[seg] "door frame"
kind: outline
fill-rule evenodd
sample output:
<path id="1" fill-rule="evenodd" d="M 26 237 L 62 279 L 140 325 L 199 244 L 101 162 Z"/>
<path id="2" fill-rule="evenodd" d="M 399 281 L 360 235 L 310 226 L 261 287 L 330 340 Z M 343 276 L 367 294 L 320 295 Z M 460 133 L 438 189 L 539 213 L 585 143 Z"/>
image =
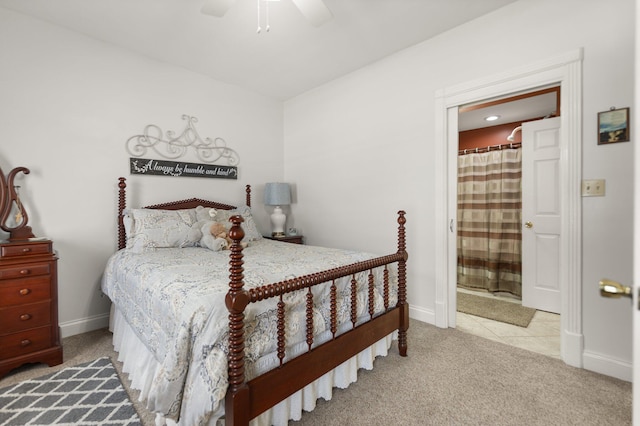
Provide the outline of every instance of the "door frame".
<path id="1" fill-rule="evenodd" d="M 437 90 L 435 98 L 435 197 L 434 201 L 436 218 L 435 293 L 435 325 L 442 328 L 455 327 L 456 303 L 456 213 L 457 183 L 456 165 L 458 134 L 458 106 L 527 91 L 545 86 L 560 85 L 561 125 L 560 133 L 561 143 L 561 231 L 563 238 L 561 244 L 561 282 L 566 283 L 561 290 L 561 357 L 567 364 L 582 368 L 583 338 L 582 330 L 581 247 L 581 188 L 582 78 L 583 49 L 576 50 L 496 75 Z"/>

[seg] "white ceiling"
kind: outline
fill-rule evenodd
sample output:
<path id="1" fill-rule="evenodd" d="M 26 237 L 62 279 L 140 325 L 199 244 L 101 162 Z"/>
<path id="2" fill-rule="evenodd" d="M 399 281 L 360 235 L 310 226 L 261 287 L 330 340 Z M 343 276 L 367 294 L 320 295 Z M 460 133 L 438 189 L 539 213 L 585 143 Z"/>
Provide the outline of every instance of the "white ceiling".
<path id="1" fill-rule="evenodd" d="M 257 0 L 237 0 L 223 18 L 204 15 L 200 11 L 204 0 L 0 0 L 0 6 L 30 15 L 75 31 L 196 72 L 282 100 L 288 99 L 403 49 L 416 44 L 515 1 L 511 0 L 324 0 L 334 18 L 320 27 L 312 27 L 290 0 L 269 3 L 270 32 L 255 33 L 258 26 Z"/>

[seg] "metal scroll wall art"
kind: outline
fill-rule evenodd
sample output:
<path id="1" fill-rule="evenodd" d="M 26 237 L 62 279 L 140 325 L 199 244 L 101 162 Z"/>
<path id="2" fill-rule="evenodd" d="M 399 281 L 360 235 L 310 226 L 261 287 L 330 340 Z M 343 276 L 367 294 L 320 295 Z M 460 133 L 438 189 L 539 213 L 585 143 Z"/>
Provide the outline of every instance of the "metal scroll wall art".
<path id="1" fill-rule="evenodd" d="M 20 188 L 14 185 L 15 176 L 19 173 L 30 174 L 29 168 L 21 167 L 17 167 L 9 172 L 6 179 L 0 168 L 0 228 L 4 231 L 10 234 L 9 241 L 24 240 L 34 237 L 31 227 L 27 226 L 28 220 L 28 215 L 19 197 L 18 190 Z"/>
<path id="2" fill-rule="evenodd" d="M 159 126 L 152 124 L 146 126 L 143 133 L 129 138 L 126 143 L 127 152 L 134 158 L 130 158 L 130 170 L 132 174 L 164 175 L 237 179 L 237 166 L 239 162 L 239 157 L 236 151 L 228 147 L 226 141 L 222 138 L 202 138 L 196 129 L 194 124 L 199 120 L 195 117 L 183 115 L 182 119 L 186 121 L 186 126 L 180 134 L 170 131 L 163 132 Z M 195 151 L 196 157 L 204 163 L 194 163 L 175 161 L 185 156 L 190 150 Z M 163 160 L 145 158 L 148 152 L 152 152 L 160 156 Z"/>

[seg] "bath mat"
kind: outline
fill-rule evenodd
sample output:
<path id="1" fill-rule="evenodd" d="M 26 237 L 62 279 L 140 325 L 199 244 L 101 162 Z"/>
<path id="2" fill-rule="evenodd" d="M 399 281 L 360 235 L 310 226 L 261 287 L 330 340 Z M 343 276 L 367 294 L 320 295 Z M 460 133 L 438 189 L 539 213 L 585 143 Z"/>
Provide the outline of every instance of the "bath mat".
<path id="1" fill-rule="evenodd" d="M 34 379 L 28 380 L 0 389 L 0 425 L 68 425 L 137 426 L 141 425 L 140 419 L 123 386 L 109 357 L 104 357 L 93 361 L 62 370 Z"/>
<path id="2" fill-rule="evenodd" d="M 524 307 L 519 304 L 501 300 L 491 297 L 478 296 L 465 293 L 457 292 L 457 310 L 464 313 L 514 325 L 526 328 L 535 314 L 536 310 L 532 308 Z"/>

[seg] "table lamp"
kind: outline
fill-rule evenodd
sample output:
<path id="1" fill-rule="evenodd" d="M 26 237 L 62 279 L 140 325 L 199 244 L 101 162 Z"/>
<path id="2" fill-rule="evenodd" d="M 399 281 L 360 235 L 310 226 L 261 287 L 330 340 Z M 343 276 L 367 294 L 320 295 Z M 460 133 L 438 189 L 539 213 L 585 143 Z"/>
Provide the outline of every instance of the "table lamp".
<path id="1" fill-rule="evenodd" d="M 272 215 L 271 213 L 272 233 L 272 237 L 285 237 L 284 228 L 286 220 L 286 216 L 280 207 L 291 204 L 291 195 L 289 183 L 274 182 L 265 184 L 264 197 L 264 201 L 265 205 L 275 206 Z"/>

